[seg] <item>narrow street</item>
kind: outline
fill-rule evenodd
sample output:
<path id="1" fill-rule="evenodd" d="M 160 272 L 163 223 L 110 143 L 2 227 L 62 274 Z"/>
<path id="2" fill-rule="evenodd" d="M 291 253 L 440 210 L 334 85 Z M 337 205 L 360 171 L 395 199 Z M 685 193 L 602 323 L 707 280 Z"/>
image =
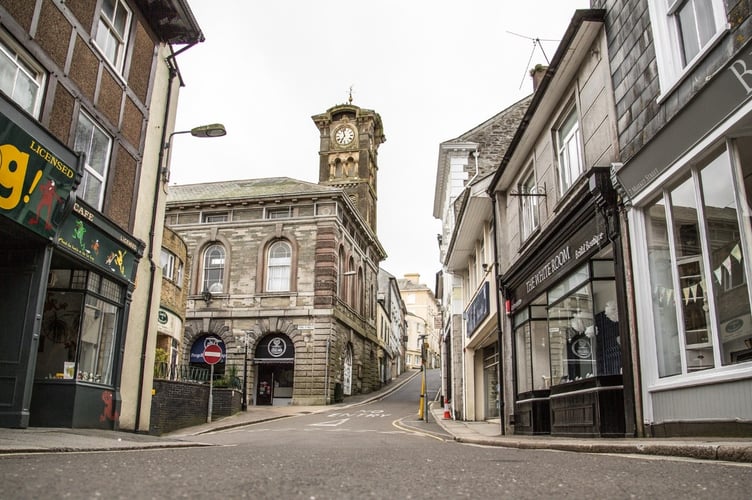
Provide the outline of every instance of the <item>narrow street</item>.
<path id="1" fill-rule="evenodd" d="M 4 486 L 3 498 L 202 498 L 216 497 L 269 499 L 424 498 L 717 498 L 721 492 L 726 499 L 748 498 L 752 474 L 749 465 L 653 457 L 614 456 L 465 445 L 452 441 L 435 422 L 420 422 L 417 417 L 420 377 L 416 377 L 392 395 L 368 404 L 278 420 L 201 435 L 197 438 L 211 447 L 144 451 L 15 455 L 0 457 L 0 480 Z M 428 371 L 428 398 L 434 397 L 438 386 L 438 371 Z"/>

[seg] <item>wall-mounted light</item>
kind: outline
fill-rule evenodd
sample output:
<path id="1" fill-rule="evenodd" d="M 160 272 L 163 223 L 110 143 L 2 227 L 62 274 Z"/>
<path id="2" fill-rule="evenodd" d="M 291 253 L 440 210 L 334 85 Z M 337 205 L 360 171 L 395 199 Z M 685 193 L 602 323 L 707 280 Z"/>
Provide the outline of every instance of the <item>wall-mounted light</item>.
<path id="1" fill-rule="evenodd" d="M 223 124 L 217 123 L 195 127 L 189 130 L 172 132 L 169 136 L 167 141 L 163 145 L 163 151 L 167 151 L 165 165 L 161 167 L 162 180 L 166 183 L 169 181 L 170 173 L 169 165 L 170 163 L 170 149 L 173 136 L 180 134 L 190 133 L 193 137 L 208 138 L 220 137 L 226 135 L 226 130 Z"/>
<path id="2" fill-rule="evenodd" d="M 213 299 L 213 297 L 212 293 L 208 290 L 204 290 L 202 293 L 202 298 L 206 304 L 208 306 L 209 306 Z"/>

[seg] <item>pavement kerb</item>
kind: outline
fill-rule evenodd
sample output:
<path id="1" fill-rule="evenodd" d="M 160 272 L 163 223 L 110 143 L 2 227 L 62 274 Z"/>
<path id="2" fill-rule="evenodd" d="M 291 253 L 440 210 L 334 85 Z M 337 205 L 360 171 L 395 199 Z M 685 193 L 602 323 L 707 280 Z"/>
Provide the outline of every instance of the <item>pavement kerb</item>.
<path id="1" fill-rule="evenodd" d="M 574 438 L 570 441 L 565 438 L 534 438 L 515 436 L 500 436 L 496 437 L 463 435 L 451 428 L 464 423 L 452 420 L 454 424 L 444 421 L 440 410 L 432 407 L 431 411 L 436 422 L 449 434 L 453 436 L 454 441 L 461 443 L 522 449 L 551 450 L 586 453 L 619 454 L 629 454 L 686 458 L 747 463 L 752 463 L 752 441 L 744 441 L 729 443 L 676 442 L 672 441 L 658 442 L 654 439 L 646 438 L 632 438 L 628 441 L 623 441 L 618 438 L 604 438 L 582 439 Z"/>

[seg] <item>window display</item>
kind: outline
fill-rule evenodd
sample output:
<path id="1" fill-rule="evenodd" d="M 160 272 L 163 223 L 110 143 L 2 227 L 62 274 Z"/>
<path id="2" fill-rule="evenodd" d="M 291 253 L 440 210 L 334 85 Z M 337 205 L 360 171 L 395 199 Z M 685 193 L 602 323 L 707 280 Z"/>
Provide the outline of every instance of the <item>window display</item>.
<path id="1" fill-rule="evenodd" d="M 646 210 L 646 229 L 653 304 L 652 308 L 660 377 L 715 368 L 719 363 L 726 365 L 749 360 L 742 354 L 750 349 L 745 339 L 752 345 L 752 323 L 745 254 L 749 247 L 744 236 L 744 223 L 749 233 L 749 221 L 742 218 L 737 206 L 748 206 L 744 193 L 728 189 L 734 182 L 734 173 L 728 150 L 717 150 L 709 159 L 692 168 L 676 186 L 666 189 Z M 743 173 L 751 169 L 752 145 L 740 140 L 737 145 Z"/>
<path id="2" fill-rule="evenodd" d="M 36 379 L 73 379 L 88 382 L 110 385 L 112 381 L 118 320 L 118 306 L 105 300 L 121 301 L 123 293 L 121 286 L 96 274 L 81 270 L 52 270 L 47 285 L 57 288 L 47 292 L 35 373 Z"/>

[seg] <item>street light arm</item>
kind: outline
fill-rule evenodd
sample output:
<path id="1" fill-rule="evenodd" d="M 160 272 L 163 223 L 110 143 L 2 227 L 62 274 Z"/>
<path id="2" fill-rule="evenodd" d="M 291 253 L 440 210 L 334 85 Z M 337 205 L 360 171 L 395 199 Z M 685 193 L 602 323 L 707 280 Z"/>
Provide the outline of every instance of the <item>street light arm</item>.
<path id="1" fill-rule="evenodd" d="M 226 135 L 226 130 L 223 124 L 217 123 L 195 127 L 189 130 L 176 131 L 169 134 L 167 141 L 162 146 L 162 151 L 166 152 L 165 159 L 165 164 L 161 168 L 162 179 L 164 183 L 169 182 L 170 172 L 169 164 L 170 166 L 171 148 L 172 140 L 175 135 L 190 133 L 192 136 L 202 138 L 208 138 L 221 137 Z"/>

